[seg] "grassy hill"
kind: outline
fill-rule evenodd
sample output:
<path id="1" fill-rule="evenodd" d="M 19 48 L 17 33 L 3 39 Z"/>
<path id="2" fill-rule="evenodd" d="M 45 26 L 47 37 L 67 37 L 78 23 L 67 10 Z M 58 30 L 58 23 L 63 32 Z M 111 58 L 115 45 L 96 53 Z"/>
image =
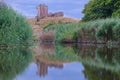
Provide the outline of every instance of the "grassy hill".
<path id="1" fill-rule="evenodd" d="M 49 17 L 41 19 L 38 21 L 34 18 L 29 18 L 28 20 L 30 23 L 33 29 L 34 34 L 37 40 L 38 39 L 39 39 L 40 36 L 42 31 L 41 30 L 46 26 L 47 26 L 52 23 L 52 24 L 65 23 L 69 23 L 69 22 L 73 23 L 77 23 L 81 20 L 72 18 L 62 17 L 54 17 L 50 18 L 52 17 Z"/>

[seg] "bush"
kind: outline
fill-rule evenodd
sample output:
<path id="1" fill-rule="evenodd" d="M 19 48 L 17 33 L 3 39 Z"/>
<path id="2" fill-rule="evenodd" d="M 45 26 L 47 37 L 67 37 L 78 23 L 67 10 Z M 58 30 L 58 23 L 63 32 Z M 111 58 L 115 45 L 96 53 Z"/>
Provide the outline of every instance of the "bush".
<path id="1" fill-rule="evenodd" d="M 16 12 L 11 8 L 6 5 L 7 4 L 0 3 L 0 44 L 3 45 L 17 45 L 15 44 L 19 45 L 21 44 L 25 45 L 29 45 L 31 44 L 32 34 L 32 29 L 27 21 L 23 16 Z"/>

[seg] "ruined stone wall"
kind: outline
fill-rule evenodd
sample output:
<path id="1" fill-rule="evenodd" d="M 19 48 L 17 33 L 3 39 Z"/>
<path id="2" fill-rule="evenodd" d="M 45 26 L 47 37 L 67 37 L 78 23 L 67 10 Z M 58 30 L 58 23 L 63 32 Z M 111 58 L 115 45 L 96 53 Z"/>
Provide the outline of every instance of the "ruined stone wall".
<path id="1" fill-rule="evenodd" d="M 37 16 L 38 18 L 47 17 L 48 15 L 48 7 L 44 4 L 40 4 L 37 8 L 38 12 Z"/>
<path id="2" fill-rule="evenodd" d="M 64 15 L 64 13 L 62 12 L 55 12 L 57 13 L 52 13 L 48 14 L 48 17 L 63 17 Z"/>
<path id="3" fill-rule="evenodd" d="M 63 17 L 64 15 L 64 13 L 63 12 L 59 12 L 51 13 L 48 14 L 48 6 L 45 5 L 45 4 L 41 4 L 37 7 L 38 13 L 36 17 L 38 19 L 45 17 Z"/>

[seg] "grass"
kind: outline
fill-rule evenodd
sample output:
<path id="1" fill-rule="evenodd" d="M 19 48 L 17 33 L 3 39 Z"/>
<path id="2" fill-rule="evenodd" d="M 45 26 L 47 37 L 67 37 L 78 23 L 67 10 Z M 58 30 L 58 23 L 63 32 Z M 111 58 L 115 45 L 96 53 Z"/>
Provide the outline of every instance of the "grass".
<path id="1" fill-rule="evenodd" d="M 29 24 L 25 17 L 24 17 L 20 14 L 14 11 L 13 9 L 9 7 L 5 4 L 4 3 L 0 3 L 0 45 L 19 45 L 23 44 L 21 45 L 26 45 L 26 46 L 31 44 L 32 38 L 32 29 Z"/>
<path id="2" fill-rule="evenodd" d="M 74 40 L 75 39 L 74 36 L 76 32 L 76 31 L 78 28 L 78 24 L 73 23 L 69 23 L 67 24 L 62 24 L 57 27 L 56 26 L 55 37 L 55 41 L 59 41 L 57 42 L 62 41 L 66 41 L 64 40 L 68 41 L 66 40 L 70 41 L 68 40 Z"/>
<path id="3" fill-rule="evenodd" d="M 55 30 L 55 41 L 60 42 L 65 41 L 69 41 L 67 42 L 71 41 L 82 42 L 80 41 L 95 42 L 102 42 L 115 41 L 119 42 L 120 40 L 120 19 L 118 18 L 110 18 L 106 19 L 103 19 L 94 21 L 86 22 L 82 23 L 84 22 L 76 23 L 68 23 L 53 25 L 48 26 L 43 29 L 46 30 Z"/>

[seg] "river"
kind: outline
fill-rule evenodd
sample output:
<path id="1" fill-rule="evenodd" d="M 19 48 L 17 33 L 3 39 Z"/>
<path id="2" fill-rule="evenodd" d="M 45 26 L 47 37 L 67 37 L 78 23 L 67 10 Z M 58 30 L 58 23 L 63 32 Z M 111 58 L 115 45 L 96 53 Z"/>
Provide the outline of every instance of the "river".
<path id="1" fill-rule="evenodd" d="M 0 49 L 0 80 L 120 80 L 120 48 L 116 46 L 112 47 L 111 46 L 97 45 L 89 45 L 71 44 L 40 44 L 40 45 L 31 50 L 28 48 L 23 48 L 19 47 L 10 49 Z"/>

